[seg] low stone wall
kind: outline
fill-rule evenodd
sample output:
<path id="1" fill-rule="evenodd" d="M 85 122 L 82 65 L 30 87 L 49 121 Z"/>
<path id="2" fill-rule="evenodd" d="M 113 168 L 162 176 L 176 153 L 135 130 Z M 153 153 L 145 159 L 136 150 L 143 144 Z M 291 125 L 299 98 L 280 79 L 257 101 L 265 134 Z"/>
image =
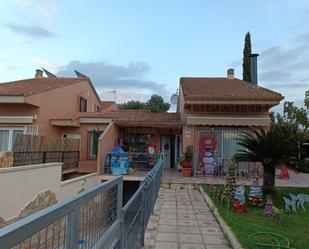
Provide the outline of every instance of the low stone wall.
<path id="1" fill-rule="evenodd" d="M 0 152 L 0 168 L 11 167 L 13 166 L 13 152 Z"/>
<path id="2" fill-rule="evenodd" d="M 56 203 L 57 201 L 60 202 L 72 197 L 82 191 L 93 187 L 99 184 L 100 180 L 97 173 L 93 173 L 85 175 L 72 179 L 64 181 L 61 181 L 61 173 L 62 163 L 49 163 L 47 164 L 43 164 L 17 167 L 3 168 L 0 169 L 0 187 L 1 191 L 0 212 L 0 226 L 3 226 L 47 207 Z"/>
<path id="3" fill-rule="evenodd" d="M 39 194 L 35 196 L 34 200 L 30 201 L 20 212 L 17 216 L 6 221 L 1 216 L 0 219 L 0 228 L 17 221 L 30 215 L 36 212 L 44 209 L 57 203 L 57 201 L 55 193 L 54 193 L 49 190 L 41 192 Z"/>

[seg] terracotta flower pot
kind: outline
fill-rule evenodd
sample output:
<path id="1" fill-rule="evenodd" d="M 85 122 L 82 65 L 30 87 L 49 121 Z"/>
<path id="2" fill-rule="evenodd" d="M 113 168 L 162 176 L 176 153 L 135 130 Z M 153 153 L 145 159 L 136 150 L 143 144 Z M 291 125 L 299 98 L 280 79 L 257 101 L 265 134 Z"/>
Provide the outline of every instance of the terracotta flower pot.
<path id="1" fill-rule="evenodd" d="M 192 175 L 192 168 L 187 168 L 183 167 L 182 170 L 182 175 L 186 177 L 191 177 Z"/>
<path id="2" fill-rule="evenodd" d="M 192 163 L 188 161 L 184 161 L 182 165 L 183 168 L 192 168 Z"/>

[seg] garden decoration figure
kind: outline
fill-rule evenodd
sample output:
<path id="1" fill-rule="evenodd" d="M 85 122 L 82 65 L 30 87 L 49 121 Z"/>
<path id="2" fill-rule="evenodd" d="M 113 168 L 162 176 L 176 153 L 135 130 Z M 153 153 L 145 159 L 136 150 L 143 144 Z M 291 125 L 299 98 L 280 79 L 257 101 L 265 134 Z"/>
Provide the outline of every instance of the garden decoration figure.
<path id="1" fill-rule="evenodd" d="M 246 211 L 247 210 L 245 202 L 245 198 L 244 194 L 245 190 L 244 186 L 238 186 L 235 193 L 234 206 L 234 211 L 237 212 L 241 213 Z"/>
<path id="2" fill-rule="evenodd" d="M 264 216 L 271 217 L 275 217 L 275 214 L 273 210 L 273 204 L 271 195 L 267 195 L 266 197 L 266 201 L 265 208 L 263 214 Z"/>
<path id="3" fill-rule="evenodd" d="M 301 194 L 295 195 L 290 193 L 289 196 L 290 194 L 291 199 L 289 199 L 285 197 L 283 197 L 283 199 L 285 203 L 285 210 L 288 212 L 293 211 L 291 212 L 297 213 L 298 209 L 297 211 L 298 208 L 299 210 L 301 205 L 302 209 L 306 211 L 305 207 L 304 206 L 305 202 L 309 203 L 309 195 L 305 194 Z M 291 206 L 291 210 L 290 208 Z"/>
<path id="4" fill-rule="evenodd" d="M 261 206 L 262 204 L 262 191 L 260 186 L 259 185 L 258 177 L 259 176 L 255 175 L 250 189 L 249 196 L 249 204 L 253 206 Z"/>
<path id="5" fill-rule="evenodd" d="M 225 199 L 228 203 L 228 207 L 231 200 L 234 198 L 235 192 L 236 177 L 235 170 L 235 161 L 232 159 L 229 164 L 228 169 L 226 181 L 225 186 L 225 188 L 221 196 L 221 205 L 223 201 Z"/>
<path id="6" fill-rule="evenodd" d="M 202 174 L 205 175 L 214 175 L 214 172 L 216 164 L 216 156 L 217 140 L 214 134 L 206 134 L 200 138 L 199 145 L 199 155 L 202 168 Z"/>
<path id="7" fill-rule="evenodd" d="M 111 156 L 111 170 L 113 175 L 119 175 L 128 174 L 130 163 L 130 162 L 128 158 L 128 153 L 126 153 L 121 147 L 117 147 L 112 151 Z"/>
<path id="8" fill-rule="evenodd" d="M 288 213 L 289 212 L 292 210 L 292 211 L 296 213 L 297 212 L 296 207 L 296 203 L 295 199 L 293 199 L 291 200 L 285 197 L 283 197 L 283 199 L 285 203 L 285 209 Z M 290 208 L 291 206 L 291 209 Z"/>
<path id="9" fill-rule="evenodd" d="M 307 211 L 306 210 L 304 206 L 305 201 L 306 202 L 309 203 L 309 195 L 305 194 L 298 194 L 298 199 L 299 201 L 297 206 L 298 206 L 299 209 L 300 204 L 303 209 L 303 210 Z"/>

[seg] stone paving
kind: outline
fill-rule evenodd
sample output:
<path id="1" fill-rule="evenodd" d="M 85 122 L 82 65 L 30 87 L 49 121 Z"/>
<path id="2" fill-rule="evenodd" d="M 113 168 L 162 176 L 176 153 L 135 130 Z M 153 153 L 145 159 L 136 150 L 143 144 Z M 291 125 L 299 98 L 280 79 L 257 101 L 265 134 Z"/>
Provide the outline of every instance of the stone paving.
<path id="1" fill-rule="evenodd" d="M 219 226 L 205 201 L 198 190 L 190 189 L 169 189 L 161 188 L 156 204 L 154 213 L 149 222 L 145 236 L 145 249 L 225 249 L 230 248 Z"/>

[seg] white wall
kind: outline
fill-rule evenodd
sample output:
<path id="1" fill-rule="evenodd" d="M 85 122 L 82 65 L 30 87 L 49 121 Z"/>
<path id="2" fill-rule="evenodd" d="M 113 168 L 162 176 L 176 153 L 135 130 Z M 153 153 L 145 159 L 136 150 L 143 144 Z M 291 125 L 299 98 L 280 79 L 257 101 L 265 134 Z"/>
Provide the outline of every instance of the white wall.
<path id="1" fill-rule="evenodd" d="M 34 199 L 39 192 L 50 190 L 56 194 L 57 201 L 60 202 L 65 200 L 77 194 L 77 192 L 83 188 L 88 189 L 98 185 L 100 181 L 97 173 L 93 173 L 65 181 L 61 181 L 61 177 L 62 163 L 48 163 L 46 164 L 42 164 L 26 166 L 5 168 L 0 168 L 0 216 L 6 220 L 16 217 L 19 213 L 28 203 Z"/>

